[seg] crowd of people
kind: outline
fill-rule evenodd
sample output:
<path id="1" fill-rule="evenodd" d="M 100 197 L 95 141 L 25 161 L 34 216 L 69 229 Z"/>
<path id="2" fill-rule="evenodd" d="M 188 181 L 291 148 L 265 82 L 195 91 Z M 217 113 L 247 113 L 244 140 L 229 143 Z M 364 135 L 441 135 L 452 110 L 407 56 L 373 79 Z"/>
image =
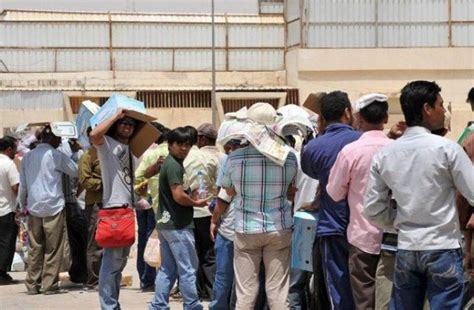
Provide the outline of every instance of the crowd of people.
<path id="1" fill-rule="evenodd" d="M 209 309 L 420 309 L 429 305 L 433 309 L 461 309 L 467 294 L 464 273 L 471 265 L 471 231 L 474 227 L 474 134 L 467 135 L 461 145 L 443 137 L 449 129 L 440 88 L 435 82 L 412 81 L 401 90 L 400 103 L 405 120 L 387 129 L 389 106 L 386 95 L 375 93 L 364 95 L 352 104 L 345 92 L 335 91 L 317 95 L 318 116 L 296 106 L 311 126 L 290 135 L 279 129 L 278 122 L 284 116 L 269 104 L 257 103 L 238 122 L 267 128 L 272 137 L 292 149 L 281 164 L 270 158 L 244 136 L 224 141 L 212 124 L 204 123 L 197 128 L 187 126 L 170 129 L 156 122 L 151 122 L 162 134 L 139 159 L 132 153 L 130 143 L 138 122 L 121 109 L 112 117 L 87 132 L 92 148 L 84 151 L 75 139 L 61 140 L 47 124 L 35 136 L 38 141 L 22 152 L 19 162 L 18 139 L 7 135 L 0 140 L 0 285 L 14 283 L 9 273 L 18 233 L 18 215 L 27 216 L 28 248 L 26 287 L 28 295 L 68 293 L 60 286 L 59 273 L 64 267 L 65 247 L 69 248 L 70 262 L 68 266 L 70 280 L 98 293 L 101 309 L 121 309 L 119 298 L 122 274 L 130 253 L 130 246 L 100 248 L 95 237 L 100 209 L 134 208 L 138 228 L 137 265 L 141 290 L 155 293 L 144 309 L 169 309 L 169 296 L 181 296 L 184 309 L 203 309 L 202 300 L 209 300 Z M 313 251 L 312 273 L 291 267 L 294 212 L 314 212 L 318 219 Z M 144 262 L 144 252 L 148 239 L 157 230 L 160 239 L 161 266 L 156 269 Z M 467 97 L 474 109 L 474 88 Z M 78 199 L 85 199 L 85 208 L 80 207 Z M 462 230 L 466 246 L 462 248 Z"/>

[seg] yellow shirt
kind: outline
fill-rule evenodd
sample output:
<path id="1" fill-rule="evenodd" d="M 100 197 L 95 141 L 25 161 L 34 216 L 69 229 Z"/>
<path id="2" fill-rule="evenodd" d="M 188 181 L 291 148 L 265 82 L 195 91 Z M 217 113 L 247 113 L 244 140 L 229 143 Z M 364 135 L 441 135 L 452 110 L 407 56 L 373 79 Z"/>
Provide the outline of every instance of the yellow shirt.
<path id="1" fill-rule="evenodd" d="M 164 142 L 153 149 L 146 151 L 142 158 L 142 160 L 135 172 L 135 181 L 134 179 L 135 186 L 138 185 L 144 181 L 147 180 L 144 176 L 146 169 L 152 165 L 155 164 L 159 157 L 161 156 L 165 157 L 169 155 L 168 146 L 167 142 Z M 158 211 L 159 191 L 159 173 L 154 176 L 148 179 L 148 192 L 152 199 L 152 207 L 156 216 Z"/>
<path id="2" fill-rule="evenodd" d="M 192 191 L 199 187 L 197 175 L 198 171 L 202 171 L 204 175 L 204 180 L 208 193 L 216 197 L 217 191 L 216 180 L 219 168 L 220 160 L 223 155 L 216 146 L 206 146 L 199 149 L 197 146 L 193 146 L 190 151 L 184 162 L 184 167 L 186 172 L 184 178 L 184 187 L 188 188 Z M 194 208 L 194 217 L 197 218 L 211 216 L 211 214 L 208 208 Z"/>

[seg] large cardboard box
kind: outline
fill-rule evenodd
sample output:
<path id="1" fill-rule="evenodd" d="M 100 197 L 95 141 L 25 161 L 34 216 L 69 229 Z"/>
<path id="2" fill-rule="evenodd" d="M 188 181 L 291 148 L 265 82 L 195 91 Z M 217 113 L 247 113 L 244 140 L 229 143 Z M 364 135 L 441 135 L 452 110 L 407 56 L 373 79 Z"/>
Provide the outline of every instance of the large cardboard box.
<path id="1" fill-rule="evenodd" d="M 93 129 L 99 124 L 108 119 L 112 117 L 117 111 L 120 108 L 127 110 L 134 111 L 144 114 L 146 114 L 146 110 L 143 102 L 128 97 L 120 94 L 113 94 L 97 112 L 92 116 L 90 120 L 90 124 Z"/>
<path id="2" fill-rule="evenodd" d="M 157 118 L 147 115 L 143 102 L 118 94 L 114 94 L 109 99 L 90 120 L 90 124 L 93 129 L 99 124 L 115 115 L 120 108 L 125 109 L 126 110 L 125 115 L 138 121 L 134 129 L 134 133 L 130 141 L 129 145 L 132 152 L 138 159 L 148 148 L 153 143 L 157 140 L 161 133 L 149 123 Z M 94 156 L 93 151 L 90 155 Z"/>
<path id="3" fill-rule="evenodd" d="M 312 254 L 314 241 L 316 236 L 316 230 L 319 217 L 318 212 L 297 211 L 294 216 L 294 227 L 292 239 L 292 251 L 291 268 L 299 269 L 311 272 L 313 271 L 313 256 Z"/>

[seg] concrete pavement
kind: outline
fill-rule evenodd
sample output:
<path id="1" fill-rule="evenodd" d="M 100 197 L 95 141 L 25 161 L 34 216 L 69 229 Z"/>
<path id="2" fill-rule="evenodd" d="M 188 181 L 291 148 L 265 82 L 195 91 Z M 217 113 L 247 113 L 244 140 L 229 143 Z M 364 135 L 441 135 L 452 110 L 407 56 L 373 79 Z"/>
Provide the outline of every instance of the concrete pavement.
<path id="1" fill-rule="evenodd" d="M 0 286 L 0 310 L 19 310 L 42 309 L 53 310 L 58 309 L 65 310 L 89 310 L 100 309 L 99 300 L 97 291 L 87 291 L 78 286 L 66 286 L 65 288 L 69 290 L 69 293 L 63 294 L 46 296 L 41 294 L 32 296 L 27 295 L 25 286 L 23 282 L 27 272 L 11 272 L 10 275 L 15 279 L 21 281 L 20 283 L 6 286 Z M 133 283 L 131 287 L 122 287 L 120 293 L 120 302 L 123 310 L 134 309 L 139 309 L 143 310 L 148 309 L 148 306 L 153 296 L 152 292 L 143 293 L 139 288 L 138 274 L 136 270 L 135 258 L 130 258 L 124 271 L 124 274 L 129 274 L 133 276 Z M 181 300 L 171 300 L 170 305 L 171 309 L 183 309 Z M 208 302 L 204 302 L 204 307 L 207 309 Z"/>

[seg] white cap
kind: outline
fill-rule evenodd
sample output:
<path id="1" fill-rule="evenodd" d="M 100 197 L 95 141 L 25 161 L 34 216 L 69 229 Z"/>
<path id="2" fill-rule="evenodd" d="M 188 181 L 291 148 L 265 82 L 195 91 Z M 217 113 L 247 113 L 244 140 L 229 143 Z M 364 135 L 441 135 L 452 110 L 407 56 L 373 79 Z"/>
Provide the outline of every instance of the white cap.
<path id="1" fill-rule="evenodd" d="M 385 95 L 377 93 L 370 93 L 372 94 L 368 94 L 361 97 L 355 102 L 354 107 L 354 113 L 358 113 L 360 110 L 368 106 L 376 101 L 382 102 L 386 102 L 389 98 Z"/>

